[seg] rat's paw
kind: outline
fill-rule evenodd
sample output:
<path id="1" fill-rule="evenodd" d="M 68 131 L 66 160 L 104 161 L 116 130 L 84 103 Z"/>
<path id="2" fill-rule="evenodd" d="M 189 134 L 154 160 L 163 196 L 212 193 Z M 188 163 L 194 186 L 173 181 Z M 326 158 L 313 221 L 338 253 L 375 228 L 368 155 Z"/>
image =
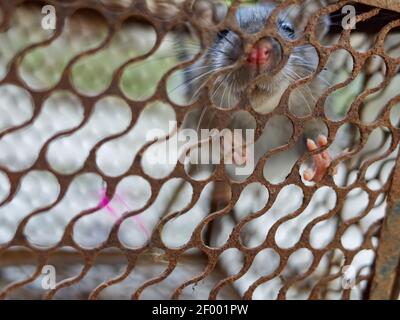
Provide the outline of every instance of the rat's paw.
<path id="1" fill-rule="evenodd" d="M 312 156 L 314 165 L 314 169 L 309 169 L 305 171 L 303 176 L 306 181 L 311 181 L 318 182 L 322 180 L 326 173 L 332 161 L 332 159 L 327 150 L 325 150 L 320 153 Z M 328 142 L 326 136 L 320 135 L 317 140 L 317 143 L 310 139 L 307 139 L 307 147 L 309 151 L 313 151 L 321 147 L 326 146 Z"/>
<path id="2" fill-rule="evenodd" d="M 248 162 L 249 154 L 246 144 L 241 144 L 233 149 L 233 163 L 240 166 L 245 164 Z"/>
<path id="3" fill-rule="evenodd" d="M 231 159 L 233 164 L 241 166 L 242 165 L 246 164 L 249 159 L 249 151 L 245 143 L 242 138 L 235 135 L 233 135 L 233 140 L 230 135 L 228 135 L 223 139 L 227 139 L 227 144 L 232 146 L 232 150 L 228 150 L 224 156 L 225 158 L 223 159 L 229 159 L 229 156 Z"/>

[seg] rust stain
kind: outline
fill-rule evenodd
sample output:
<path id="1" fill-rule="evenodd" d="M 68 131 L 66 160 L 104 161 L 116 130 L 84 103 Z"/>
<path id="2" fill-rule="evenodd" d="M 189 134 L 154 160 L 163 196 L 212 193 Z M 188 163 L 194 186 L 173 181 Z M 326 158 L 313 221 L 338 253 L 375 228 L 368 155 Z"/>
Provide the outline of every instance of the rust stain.
<path id="1" fill-rule="evenodd" d="M 210 181 L 217 182 L 217 191 L 212 204 L 212 212 L 196 226 L 188 243 L 178 248 L 171 248 L 162 242 L 161 234 L 166 223 L 175 217 L 187 213 L 194 205 L 208 182 L 199 181 L 186 174 L 182 165 L 178 164 L 168 177 L 160 179 L 149 177 L 140 165 L 140 159 L 151 144 L 145 145 L 127 174 L 116 178 L 104 175 L 96 165 L 95 151 L 108 140 L 100 140 L 90 153 L 80 172 L 95 172 L 107 182 L 106 196 L 111 199 L 118 183 L 127 175 L 134 174 L 145 178 L 151 186 L 151 197 L 146 208 L 129 212 L 116 222 L 110 232 L 108 239 L 98 248 L 89 250 L 73 241 L 73 229 L 79 219 L 98 210 L 93 208 L 79 214 L 77 219 L 68 224 L 62 239 L 56 246 L 46 250 L 34 249 L 24 234 L 24 226 L 43 209 L 31 212 L 18 227 L 12 240 L 0 246 L 0 254 L 8 265 L 23 263 L 24 259 L 12 253 L 13 247 L 21 247 L 33 252 L 33 262 L 39 270 L 54 253 L 65 247 L 73 247 L 84 262 L 84 268 L 77 276 L 58 283 L 55 289 L 48 292 L 46 297 L 51 298 L 62 288 L 78 283 L 94 265 L 97 256 L 109 249 L 119 249 L 118 261 L 128 260 L 126 273 L 117 278 L 99 284 L 99 288 L 122 282 L 141 256 L 148 256 L 150 252 L 157 253 L 167 265 L 164 272 L 142 284 L 131 297 L 138 298 L 145 289 L 153 285 L 158 286 L 184 261 L 188 250 L 198 249 L 207 265 L 201 273 L 184 282 L 171 295 L 176 299 L 187 286 L 199 283 L 218 268 L 218 259 L 227 249 L 238 249 L 245 257 L 242 268 L 233 275 L 227 275 L 210 289 L 210 297 L 215 299 L 224 286 L 231 285 L 246 273 L 258 253 L 264 249 L 273 249 L 281 258 L 276 270 L 255 280 L 243 294 L 242 298 L 251 299 L 257 288 L 273 278 L 281 279 L 283 286 L 277 297 L 284 299 L 289 289 L 299 283 L 310 292 L 310 298 L 317 299 L 325 298 L 329 283 L 342 276 L 334 268 L 351 262 L 358 252 L 372 249 L 376 254 L 375 273 L 366 275 L 357 275 L 357 281 L 369 281 L 371 299 L 388 299 L 394 297 L 393 289 L 398 278 L 397 270 L 400 253 L 400 164 L 398 159 L 392 178 L 377 191 L 368 188 L 365 176 L 369 165 L 387 156 L 399 146 L 400 132 L 390 121 L 390 108 L 400 101 L 400 96 L 392 98 L 374 123 L 366 123 L 360 120 L 358 112 L 367 96 L 385 88 L 398 71 L 399 59 L 389 56 L 384 49 L 384 38 L 391 28 L 398 27 L 400 22 L 396 20 L 382 30 L 378 30 L 377 38 L 368 52 L 359 52 L 352 48 L 350 41 L 350 31 L 343 32 L 338 44 L 331 47 L 322 46 L 312 35 L 311 31 L 304 37 L 304 41 L 315 47 L 319 54 L 321 69 L 332 53 L 339 49 L 346 49 L 354 59 L 354 70 L 347 81 L 336 86 L 337 90 L 356 78 L 364 64 L 374 55 L 383 57 L 387 68 L 382 84 L 376 88 L 368 88 L 364 82 L 364 91 L 354 100 L 346 117 L 338 122 L 332 121 L 325 116 L 323 103 L 332 92 L 327 90 L 318 101 L 315 113 L 293 123 L 294 135 L 286 146 L 271 151 L 261 159 L 251 179 L 241 182 L 233 181 L 228 178 L 222 165 L 218 166 Z M 378 158 L 360 164 L 359 175 L 354 183 L 348 186 L 338 187 L 332 179 L 324 179 L 319 186 L 308 187 L 301 182 L 298 162 L 282 184 L 267 183 L 262 174 L 262 165 L 270 156 L 288 150 L 304 129 L 304 122 L 319 116 L 326 124 L 330 135 L 329 142 L 333 141 L 338 130 L 344 123 L 353 123 L 358 127 L 360 134 L 360 143 L 355 149 L 359 151 L 364 147 L 369 136 L 375 128 L 384 127 L 390 131 L 392 139 L 389 149 Z M 45 98 L 56 90 L 69 90 L 78 96 L 85 110 L 84 124 L 89 121 L 93 104 L 102 97 L 108 95 L 122 96 L 119 85 L 125 64 L 115 72 L 110 86 L 102 93 L 93 97 L 86 97 L 78 93 L 71 83 L 71 64 L 66 68 L 57 84 L 49 90 L 43 92 L 34 90 L 17 75 L 22 56 L 36 47 L 43 46 L 58 39 L 65 21 L 79 8 L 89 8 L 101 14 L 107 23 L 110 37 L 119 31 L 121 22 L 130 17 L 147 22 L 153 26 L 157 34 L 155 45 L 150 52 L 128 62 L 141 62 L 154 53 L 170 30 L 188 24 L 192 25 L 205 45 L 215 30 L 213 25 L 205 26 L 198 23 L 195 15 L 188 14 L 189 1 L 179 5 L 177 11 L 165 20 L 161 18 L 165 8 L 153 11 L 148 8 L 145 1 L 134 1 L 122 10 L 104 5 L 102 1 L 78 0 L 71 2 L 49 0 L 37 2 L 55 5 L 58 14 L 58 29 L 51 38 L 19 52 L 14 56 L 4 78 L 0 80 L 0 85 L 14 84 L 26 90 L 34 102 L 34 115 L 30 122 L 22 125 L 18 129 L 26 127 L 36 119 Z M 118 238 L 119 227 L 124 220 L 141 213 L 156 200 L 162 185 L 170 178 L 181 178 L 192 184 L 194 197 L 186 208 L 163 217 L 152 232 L 150 242 L 137 249 L 127 248 Z M 362 244 L 354 250 L 344 248 L 340 239 L 351 224 L 355 225 L 374 208 L 370 203 L 361 215 L 349 221 L 342 221 L 340 216 L 346 195 L 357 188 L 363 189 L 375 203 L 380 193 L 388 194 L 388 209 L 383 224 L 379 221 L 364 231 Z M 202 232 L 218 218 L 231 216 L 233 205 L 237 202 L 243 189 L 253 182 L 258 182 L 269 190 L 269 199 L 264 208 L 237 221 L 229 238 L 222 248 L 210 248 L 202 237 Z M 301 207 L 295 212 L 276 221 L 260 246 L 251 248 L 242 243 L 240 233 L 245 224 L 264 214 L 273 204 L 281 190 L 288 185 L 296 185 L 303 190 L 304 198 Z M 298 243 L 293 248 L 279 248 L 274 237 L 278 228 L 289 219 L 302 214 L 317 188 L 322 186 L 332 187 L 337 196 L 336 207 L 323 216 L 313 219 L 304 230 Z M 0 205 L 5 205 L 13 200 L 24 176 L 31 170 L 39 169 L 51 171 L 57 178 L 60 189 L 59 201 L 66 193 L 76 174 L 60 175 L 49 166 L 44 153 L 50 143 L 51 138 L 44 144 L 37 160 L 30 169 L 13 172 L 4 167 L 0 168 L 10 181 L 10 194 Z M 166 73 L 160 81 L 160 85 L 153 96 L 144 102 L 126 99 L 137 115 L 131 118 L 130 128 L 134 126 L 146 103 L 157 100 L 166 102 L 174 108 L 178 123 L 182 123 L 186 114 L 203 103 L 210 104 L 209 98 L 205 96 L 196 104 L 184 108 L 167 100 Z M 332 240 L 326 247 L 317 250 L 310 245 L 311 228 L 319 222 L 337 217 L 337 231 Z M 315 257 L 307 270 L 289 270 L 288 261 L 291 253 L 306 247 Z M 0 31 L 7 30 L 17 4 L 21 6 L 25 1 L 0 0 L 0 5 L 4 13 Z M 314 283 L 310 278 L 324 255 L 328 255 L 336 249 L 344 253 L 341 261 L 331 254 L 328 270 Z M 36 270 L 32 277 L 0 289 L 0 298 L 6 298 L 16 290 L 32 282 L 40 276 L 40 272 Z M 371 4 L 377 7 L 400 11 L 399 1 L 385 1 L 361 0 L 356 2 Z M 249 108 L 249 112 L 255 119 L 260 132 L 272 115 L 262 115 Z M 319 15 L 335 12 L 351 1 L 342 1 L 319 9 Z M 283 105 L 289 98 L 290 91 L 286 91 L 282 98 L 279 112 L 291 119 L 296 119 Z M 380 13 L 377 8 L 359 17 L 362 22 Z M 238 109 L 222 110 L 218 120 L 223 126 L 223 118 Z M 307 30 L 315 30 L 319 16 L 314 16 L 309 22 Z M 75 56 L 74 61 L 88 54 L 93 54 L 101 50 L 102 46 Z M 380 226 L 379 247 L 374 246 L 373 241 Z M 0 133 L 0 139 L 17 129 L 11 128 Z M 77 257 L 68 257 L 65 261 L 73 264 Z M 342 298 L 349 298 L 349 291 L 342 291 Z M 100 289 L 94 289 L 91 296 L 97 296 Z M 293 0 L 285 3 L 301 3 L 301 0 Z M 315 79 L 314 75 L 303 82 L 310 82 Z M 109 255 L 105 262 L 113 260 L 113 255 Z M 186 64 L 180 63 L 175 69 L 181 68 Z M 285 42 L 284 46 L 293 47 L 291 43 Z M 348 160 L 351 156 L 346 155 L 341 160 Z M 79 129 L 73 129 L 67 133 L 72 134 Z M 56 207 L 55 203 L 45 210 Z M 286 275 L 282 275 L 283 270 L 288 270 Z M 150 258 L 149 264 L 154 263 Z"/>

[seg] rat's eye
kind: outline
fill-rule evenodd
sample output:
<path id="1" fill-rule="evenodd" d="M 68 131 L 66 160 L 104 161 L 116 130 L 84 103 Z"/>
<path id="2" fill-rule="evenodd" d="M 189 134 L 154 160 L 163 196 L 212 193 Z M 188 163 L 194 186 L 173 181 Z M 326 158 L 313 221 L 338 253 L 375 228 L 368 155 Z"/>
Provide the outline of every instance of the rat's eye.
<path id="1" fill-rule="evenodd" d="M 229 30 L 228 29 L 224 29 L 224 30 L 219 31 L 217 35 L 219 39 L 223 39 L 224 38 L 229 34 Z"/>
<path id="2" fill-rule="evenodd" d="M 284 22 L 282 22 L 281 24 L 280 22 L 280 27 L 282 31 L 286 33 L 289 37 L 293 37 L 295 34 L 295 32 L 293 26 L 288 23 Z"/>

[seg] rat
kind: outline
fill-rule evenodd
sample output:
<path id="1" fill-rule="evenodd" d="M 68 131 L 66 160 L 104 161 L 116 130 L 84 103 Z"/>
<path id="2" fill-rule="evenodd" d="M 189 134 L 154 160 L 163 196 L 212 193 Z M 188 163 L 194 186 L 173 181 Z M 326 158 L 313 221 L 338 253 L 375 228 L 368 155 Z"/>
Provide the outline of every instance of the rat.
<path id="1" fill-rule="evenodd" d="M 238 102 L 253 79 L 261 75 L 262 79 L 251 92 L 249 96 L 250 102 L 255 111 L 264 114 L 271 112 L 277 107 L 284 91 L 294 82 L 311 74 L 317 69 L 319 61 L 317 51 L 309 44 L 294 47 L 284 67 L 272 76 L 271 71 L 279 64 L 282 58 L 282 48 L 277 40 L 269 36 L 258 39 L 252 46 L 249 52 L 244 51 L 244 41 L 233 30 L 225 29 L 219 31 L 210 47 L 206 49 L 204 55 L 193 64 L 185 69 L 184 73 L 187 99 L 192 102 L 197 98 L 203 86 L 211 74 L 235 63 L 245 55 L 244 63 L 238 68 L 234 70 L 228 70 L 217 77 L 212 86 L 209 99 L 218 107 L 223 108 L 232 107 Z M 317 77 L 319 81 L 314 81 L 293 90 L 289 100 L 289 110 L 298 116 L 304 116 L 311 113 L 317 99 L 328 86 L 324 69 Z M 270 118 L 263 133 L 255 144 L 255 157 L 259 158 L 269 150 L 287 143 L 291 136 L 293 130 L 291 122 L 286 118 L 279 116 Z M 276 5 L 268 3 L 245 6 L 239 7 L 236 12 L 237 23 L 241 30 L 248 34 L 255 34 L 263 29 Z M 324 125 L 316 120 L 305 127 L 303 135 L 286 155 L 286 159 L 296 160 L 307 151 L 314 151 L 328 144 Z M 312 156 L 313 164 L 313 169 L 307 169 L 303 174 L 303 178 L 308 181 L 320 182 L 323 178 L 332 161 L 329 151 L 325 150 Z M 297 39 L 301 34 L 289 17 L 291 13 L 283 11 L 278 15 L 276 28 L 283 38 L 289 41 Z M 230 124 L 230 128 L 241 129 L 255 128 L 254 120 L 247 117 L 235 117 Z M 218 112 L 217 108 L 204 108 L 201 114 L 197 114 L 197 128 L 203 128 L 205 123 L 210 124 L 210 118 L 213 112 Z M 318 37 L 322 38 L 329 29 L 329 18 L 322 18 L 316 31 Z M 246 157 L 246 152 L 239 151 L 239 156 Z M 275 163 L 279 167 L 282 160 Z"/>

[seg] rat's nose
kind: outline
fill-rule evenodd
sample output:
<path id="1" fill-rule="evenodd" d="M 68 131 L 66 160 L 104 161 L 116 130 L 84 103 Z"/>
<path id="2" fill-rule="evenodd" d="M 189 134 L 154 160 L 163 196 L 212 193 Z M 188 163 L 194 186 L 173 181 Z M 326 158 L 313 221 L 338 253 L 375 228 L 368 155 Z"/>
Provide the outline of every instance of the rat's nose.
<path id="1" fill-rule="evenodd" d="M 247 62 L 253 65 L 261 66 L 267 64 L 269 61 L 272 50 L 272 42 L 266 39 L 261 39 L 256 43 L 250 51 L 247 58 Z"/>

